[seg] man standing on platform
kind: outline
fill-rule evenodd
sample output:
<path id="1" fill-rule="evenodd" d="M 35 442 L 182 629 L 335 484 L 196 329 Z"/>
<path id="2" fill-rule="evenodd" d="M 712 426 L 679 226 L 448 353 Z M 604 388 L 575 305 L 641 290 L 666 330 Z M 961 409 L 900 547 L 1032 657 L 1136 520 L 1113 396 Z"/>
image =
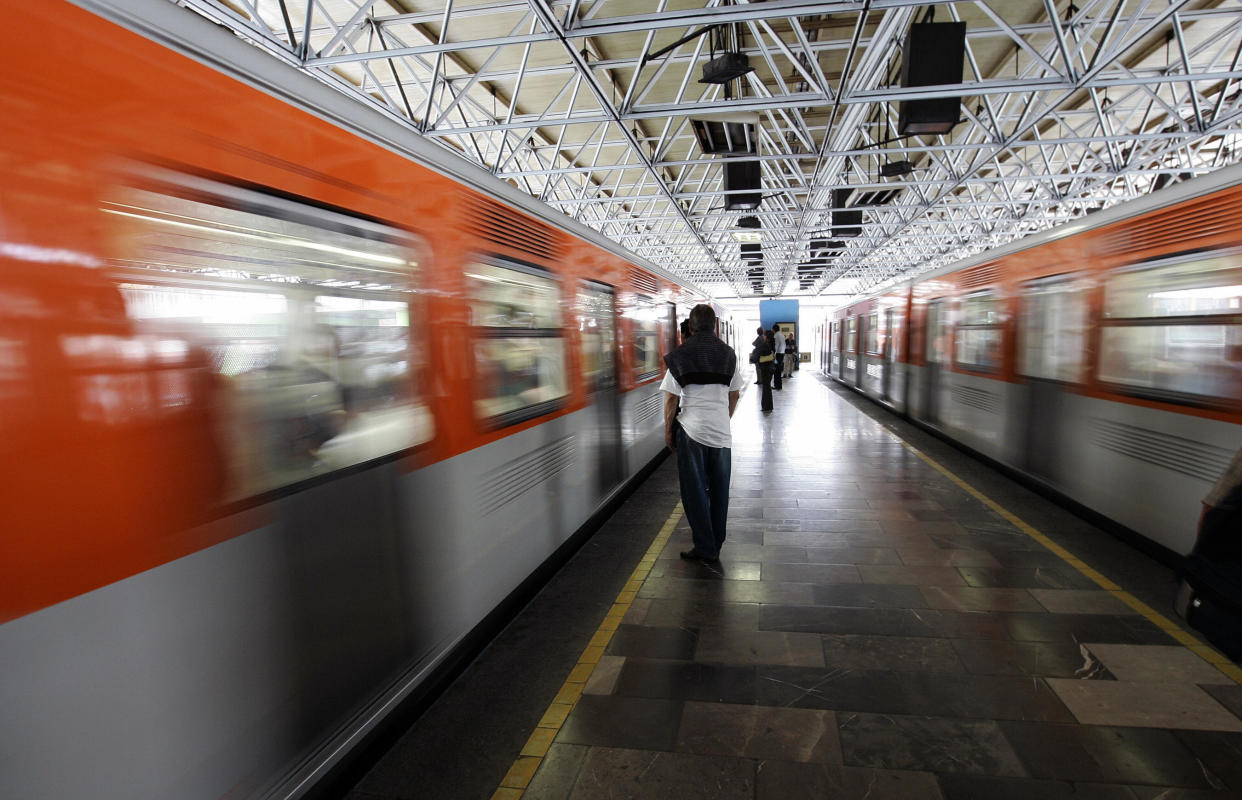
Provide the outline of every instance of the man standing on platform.
<path id="1" fill-rule="evenodd" d="M 691 310 L 689 320 L 692 336 L 664 358 L 667 370 L 660 388 L 666 393 L 664 409 L 666 444 L 677 456 L 682 504 L 691 528 L 693 548 L 680 553 L 682 558 L 716 562 L 725 539 L 731 471 L 731 441 L 730 422 L 744 384 L 741 367 L 734 350 L 715 335 L 716 315 L 710 306 L 701 303 Z M 680 399 L 681 413 L 675 413 Z"/>

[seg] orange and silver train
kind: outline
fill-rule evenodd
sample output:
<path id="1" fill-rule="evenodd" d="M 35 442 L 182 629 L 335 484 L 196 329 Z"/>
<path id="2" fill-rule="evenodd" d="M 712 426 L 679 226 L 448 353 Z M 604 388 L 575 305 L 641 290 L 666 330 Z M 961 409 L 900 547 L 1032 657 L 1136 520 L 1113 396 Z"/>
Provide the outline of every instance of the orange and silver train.
<path id="1" fill-rule="evenodd" d="M 67 3 L 4 1 L 0 59 L 13 79 L 0 90 L 0 503 L 4 511 L 0 559 L 0 797 L 124 797 L 290 796 L 310 785 L 395 705 L 427 685 L 427 677 L 477 647 L 488 623 L 550 570 L 663 451 L 662 360 L 696 295 L 664 273 L 395 124 L 172 3 L 98 3 L 112 20 Z"/>
<path id="2" fill-rule="evenodd" d="M 1145 537 L 1144 545 L 1171 562 L 1194 546 L 1202 500 L 1242 445 L 1242 166 L 1233 166 L 1162 190 L 856 300 L 831 314 L 817 330 L 818 360 L 822 371 L 882 404 L 1015 471 L 1073 503 Z"/>

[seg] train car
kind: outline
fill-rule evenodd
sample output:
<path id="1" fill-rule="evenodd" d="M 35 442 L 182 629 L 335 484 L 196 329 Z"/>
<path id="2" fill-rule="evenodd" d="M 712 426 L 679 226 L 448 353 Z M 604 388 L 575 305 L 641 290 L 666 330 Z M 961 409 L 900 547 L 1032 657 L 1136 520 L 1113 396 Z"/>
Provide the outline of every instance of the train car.
<path id="1" fill-rule="evenodd" d="M 826 318 L 822 370 L 844 383 L 1143 537 L 1171 562 L 1194 546 L 1200 502 L 1242 444 L 1242 206 L 1242 166 L 1232 166 L 899 284 L 879 295 L 856 299 Z M 885 337 L 891 332 L 903 339 L 894 360 Z"/>
<path id="2" fill-rule="evenodd" d="M 0 91 L 0 451 L 5 522 L 0 542 L 0 797 L 292 797 L 312 785 L 398 704 L 480 644 L 513 599 L 521 599 L 663 451 L 661 362 L 697 292 L 430 144 L 376 111 L 364 109 L 173 3 L 101 4 L 110 20 L 65 2 L 5 2 L 4 66 L 16 79 Z"/>

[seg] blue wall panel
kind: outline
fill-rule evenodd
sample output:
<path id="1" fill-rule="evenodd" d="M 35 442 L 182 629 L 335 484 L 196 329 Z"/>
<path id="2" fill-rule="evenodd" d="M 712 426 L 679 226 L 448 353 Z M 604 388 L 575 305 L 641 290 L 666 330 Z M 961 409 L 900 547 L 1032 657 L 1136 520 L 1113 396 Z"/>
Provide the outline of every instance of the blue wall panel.
<path id="1" fill-rule="evenodd" d="M 760 324 L 767 330 L 771 330 L 776 323 L 786 322 L 799 323 L 799 300 L 761 300 L 759 304 L 760 316 Z M 800 337 L 801 330 L 799 325 L 798 332 Z"/>

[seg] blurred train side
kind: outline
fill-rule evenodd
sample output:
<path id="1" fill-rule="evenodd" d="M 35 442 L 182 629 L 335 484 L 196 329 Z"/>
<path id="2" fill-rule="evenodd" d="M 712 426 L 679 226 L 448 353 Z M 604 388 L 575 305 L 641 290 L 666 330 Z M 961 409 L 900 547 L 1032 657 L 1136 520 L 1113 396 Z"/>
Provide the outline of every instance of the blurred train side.
<path id="1" fill-rule="evenodd" d="M 216 797 L 282 793 L 306 787 L 452 653 L 663 449 L 660 365 L 695 297 L 652 266 L 630 263 L 582 226 L 522 212 L 450 177 L 452 159 L 428 157 L 439 173 L 358 134 L 376 114 L 329 125 L 335 92 L 317 83 L 304 88 L 319 105 L 302 110 L 69 4 L 4 2 L 3 64 L 13 80 L 0 93 L 0 457 L 6 465 L 0 500 L 6 514 L 0 549 L 0 791 L 4 797 Z M 148 3 L 135 25 L 183 24 L 273 88 L 302 79 L 204 20 L 166 3 Z M 731 322 L 722 318 L 719 332 L 736 345 Z"/>
<path id="2" fill-rule="evenodd" d="M 825 373 L 877 401 L 1131 529 L 1174 554 L 1187 554 L 1194 542 L 1201 500 L 1242 444 L 1242 208 L 1242 167 L 1231 167 L 1021 241 L 853 302 L 829 315 L 816 331 L 819 364 Z"/>

